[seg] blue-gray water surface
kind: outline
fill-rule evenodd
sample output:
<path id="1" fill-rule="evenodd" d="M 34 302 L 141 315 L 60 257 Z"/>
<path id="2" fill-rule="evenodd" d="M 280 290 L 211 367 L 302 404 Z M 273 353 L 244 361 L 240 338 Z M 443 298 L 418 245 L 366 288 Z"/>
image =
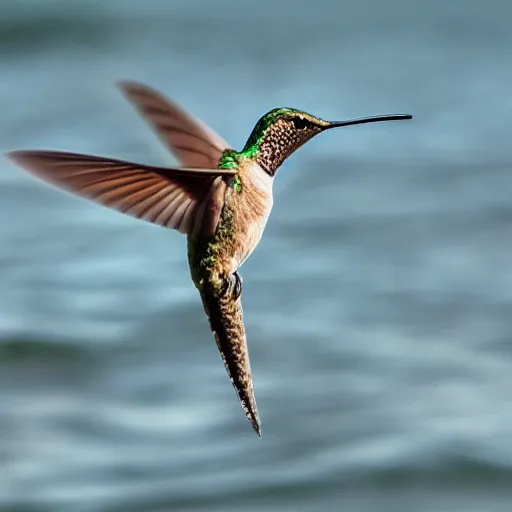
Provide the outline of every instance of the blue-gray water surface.
<path id="1" fill-rule="evenodd" d="M 292 156 L 277 175 L 275 206 L 260 246 L 243 268 L 245 317 L 263 436 L 259 440 L 244 417 L 223 366 L 187 269 L 185 237 L 67 195 L 31 178 L 3 159 L 0 179 L 0 510 L 13 512 L 318 511 L 509 512 L 512 506 L 512 173 L 511 4 L 507 0 L 462 2 L 393 0 L 282 2 L 193 1 L 3 0 L 0 16 L 0 149 L 41 148 L 71 150 L 164 165 L 175 162 L 112 85 L 118 79 L 138 79 L 164 92 L 210 124 L 235 147 L 240 149 L 260 114 L 277 106 L 297 107 L 331 120 L 394 112 L 413 113 L 414 121 L 348 127 L 321 135 Z"/>

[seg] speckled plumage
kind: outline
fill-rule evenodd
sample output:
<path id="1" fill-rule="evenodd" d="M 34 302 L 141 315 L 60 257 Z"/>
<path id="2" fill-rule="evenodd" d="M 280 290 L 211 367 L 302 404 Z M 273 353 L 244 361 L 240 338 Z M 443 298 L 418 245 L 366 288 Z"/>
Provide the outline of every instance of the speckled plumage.
<path id="1" fill-rule="evenodd" d="M 248 139 L 242 153 L 255 159 L 260 166 L 270 175 L 274 176 L 279 166 L 297 149 L 329 125 L 326 121 L 295 109 L 285 108 L 278 108 L 270 111 L 259 120 Z"/>

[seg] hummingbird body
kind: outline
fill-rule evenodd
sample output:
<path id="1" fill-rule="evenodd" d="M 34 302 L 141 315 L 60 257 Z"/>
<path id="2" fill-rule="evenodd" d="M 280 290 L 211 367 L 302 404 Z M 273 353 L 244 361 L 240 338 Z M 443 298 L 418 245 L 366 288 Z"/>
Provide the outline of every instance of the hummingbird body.
<path id="1" fill-rule="evenodd" d="M 8 154 L 13 161 L 38 177 L 69 191 L 125 213 L 186 234 L 188 245 L 188 259 L 192 281 L 198 290 L 216 343 L 244 411 L 257 433 L 262 435 L 254 393 L 241 303 L 242 283 L 238 270 L 255 249 L 260 241 L 273 205 L 272 187 L 276 171 L 285 159 L 306 142 L 323 131 L 337 127 L 387 120 L 410 119 L 410 115 L 390 115 L 364 118 L 340 122 L 329 122 L 296 109 L 284 108 L 273 109 L 259 119 L 241 152 L 235 151 L 210 128 L 151 88 L 134 82 L 120 82 L 120 89 L 153 127 L 162 140 L 182 163 L 183 167 L 155 167 L 109 158 L 54 151 L 14 151 Z"/>

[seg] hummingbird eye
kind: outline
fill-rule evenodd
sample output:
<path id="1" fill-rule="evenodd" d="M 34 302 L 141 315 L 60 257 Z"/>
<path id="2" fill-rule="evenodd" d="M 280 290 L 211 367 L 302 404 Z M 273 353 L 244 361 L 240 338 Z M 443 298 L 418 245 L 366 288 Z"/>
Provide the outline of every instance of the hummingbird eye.
<path id="1" fill-rule="evenodd" d="M 296 117 L 292 119 L 292 123 L 293 122 L 295 128 L 299 130 L 302 130 L 308 127 L 309 123 L 304 117 Z"/>

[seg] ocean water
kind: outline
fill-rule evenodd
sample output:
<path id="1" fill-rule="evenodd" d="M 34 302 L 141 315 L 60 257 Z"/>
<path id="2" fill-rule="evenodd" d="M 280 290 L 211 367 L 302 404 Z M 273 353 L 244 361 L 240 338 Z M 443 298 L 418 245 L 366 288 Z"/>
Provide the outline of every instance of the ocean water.
<path id="1" fill-rule="evenodd" d="M 0 180 L 0 510 L 12 512 L 216 511 L 501 512 L 512 508 L 512 128 L 511 7 L 509 1 L 425 2 L 364 0 L 360 2 L 193 1 L 5 0 L 0 15 L 0 149 L 41 148 L 80 151 L 162 165 L 174 162 L 112 84 L 119 79 L 141 80 L 160 90 L 206 121 L 236 148 L 242 146 L 259 115 L 276 106 L 297 107 L 331 120 L 393 112 L 414 113 L 414 121 L 359 126 L 322 134 L 291 157 L 277 175 L 275 206 L 260 246 L 244 266 L 244 309 L 263 435 L 259 440 L 243 415 L 210 334 L 198 296 L 188 277 L 184 237 L 70 196 L 34 180 L 3 159 Z"/>

